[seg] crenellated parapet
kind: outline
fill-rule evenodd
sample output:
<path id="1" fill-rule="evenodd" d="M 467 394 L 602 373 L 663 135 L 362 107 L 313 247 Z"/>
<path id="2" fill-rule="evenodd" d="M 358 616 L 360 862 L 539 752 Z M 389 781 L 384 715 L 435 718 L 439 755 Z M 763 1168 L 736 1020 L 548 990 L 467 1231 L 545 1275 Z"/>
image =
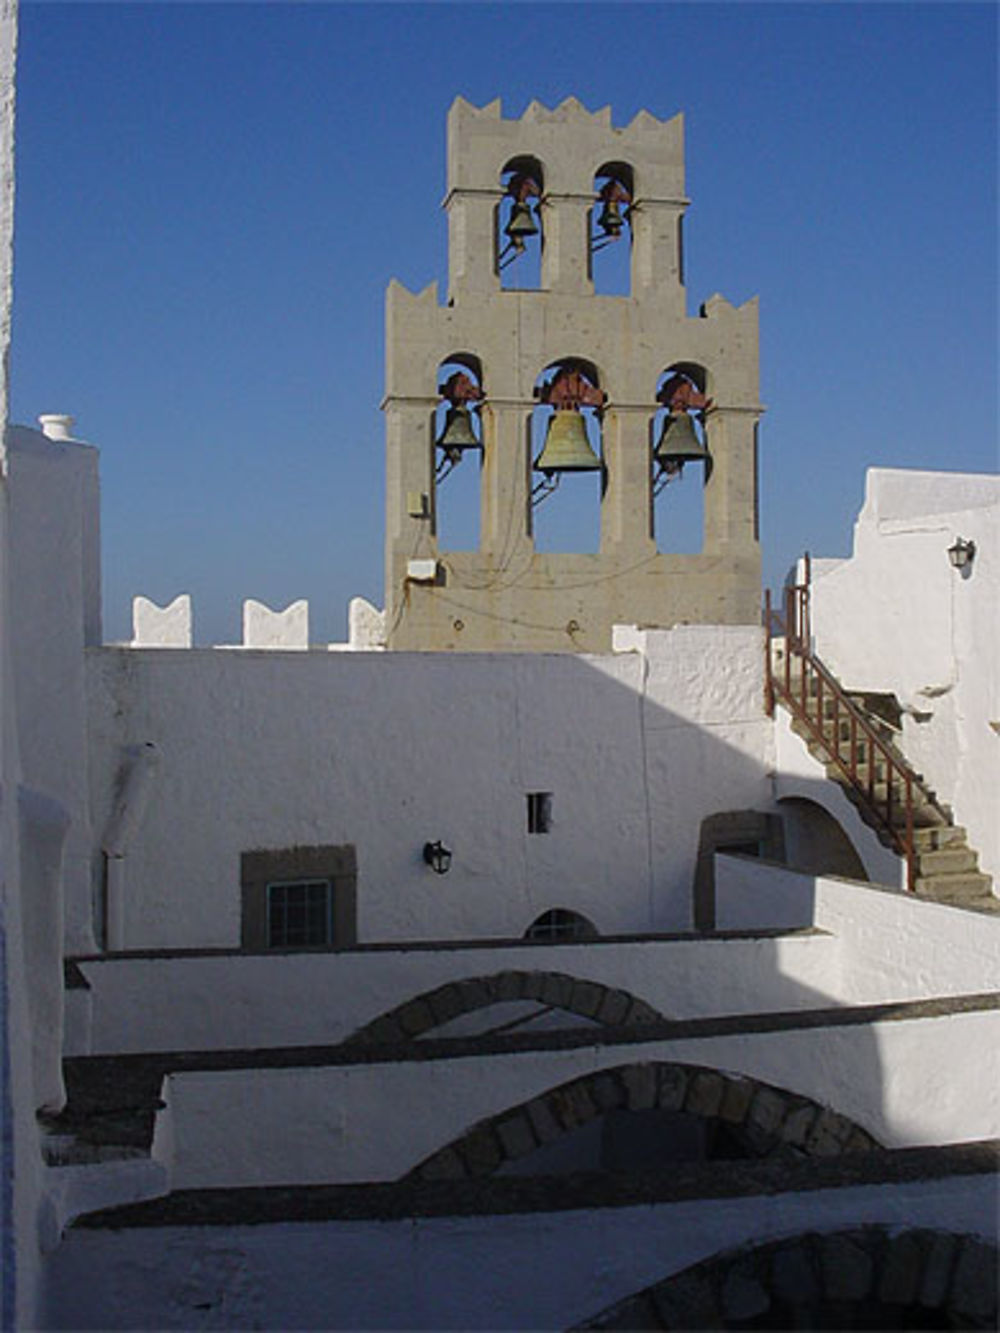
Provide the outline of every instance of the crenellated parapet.
<path id="1" fill-rule="evenodd" d="M 296 600 L 283 609 L 273 609 L 257 599 L 245 599 L 242 608 L 242 643 L 213 645 L 217 648 L 298 651 L 310 649 L 337 651 L 381 651 L 385 645 L 385 615 L 363 598 L 354 597 L 349 604 L 349 639 L 343 643 L 316 644 L 309 641 L 309 605 L 306 599 Z M 125 647 L 139 649 L 190 649 L 193 645 L 192 599 L 189 594 L 180 594 L 164 607 L 143 596 L 136 596 L 133 601 L 133 637 Z"/>

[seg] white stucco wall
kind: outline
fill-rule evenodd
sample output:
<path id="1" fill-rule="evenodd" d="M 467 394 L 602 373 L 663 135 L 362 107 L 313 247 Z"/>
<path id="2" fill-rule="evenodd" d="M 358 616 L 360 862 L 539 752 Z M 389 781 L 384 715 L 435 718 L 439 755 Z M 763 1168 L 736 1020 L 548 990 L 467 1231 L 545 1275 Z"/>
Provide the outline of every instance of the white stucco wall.
<path id="1" fill-rule="evenodd" d="M 766 866 L 748 857 L 716 856 L 717 921 L 720 929 L 732 930 L 813 926 L 832 933 L 842 948 L 841 997 L 849 1003 L 872 1003 L 892 999 L 917 999 L 994 991 L 1000 979 L 1000 918 L 920 899 L 901 891 L 892 891 L 833 877 L 806 877 L 777 866 Z"/>
<path id="2" fill-rule="evenodd" d="M 556 972 L 626 991 L 670 1019 L 814 1007 L 843 994 L 841 947 L 832 934 L 780 938 L 644 940 L 608 944 L 500 945 L 495 948 L 414 948 L 322 954 L 149 958 L 112 957 L 80 963 L 91 990 L 73 992 L 87 1000 L 91 1013 L 89 1029 L 82 1023 L 67 1048 L 68 1055 L 334 1044 L 389 1010 L 444 983 L 511 970 Z M 892 980 L 887 979 L 884 999 L 893 996 Z"/>
<path id="3" fill-rule="evenodd" d="M 1000 721 L 1000 477 L 881 469 L 868 471 L 865 502 L 856 522 L 852 558 L 834 563 L 816 562 L 812 592 L 812 627 L 816 650 L 848 689 L 894 692 L 907 711 L 903 725 L 902 749 L 942 799 L 953 806 L 957 823 L 965 825 L 984 871 L 1000 879 L 1000 819 L 998 815 L 1000 736 L 991 725 Z M 976 557 L 966 573 L 951 567 L 946 551 L 958 537 L 976 542 Z"/>
<path id="4" fill-rule="evenodd" d="M 627 1046 L 605 1045 L 478 1056 L 334 1066 L 179 1072 L 168 1077 L 165 1092 L 175 1141 L 171 1178 L 173 1189 L 395 1180 L 477 1123 L 584 1074 L 635 1062 L 677 1061 L 754 1077 L 830 1107 L 862 1126 L 885 1146 L 898 1147 L 992 1138 L 1000 1134 L 1000 1015 L 993 1009 L 931 1017 L 761 1030 L 634 1042 Z M 975 1063 L 967 1058 L 970 1049 L 982 1053 Z"/>
<path id="5" fill-rule="evenodd" d="M 565 907 L 589 917 L 601 933 L 688 928 L 700 821 L 718 810 L 768 807 L 772 726 L 762 710 L 762 645 L 756 627 L 691 627 L 639 636 L 646 649 L 598 657 L 548 656 L 102 649 L 89 655 L 91 804 L 97 837 L 108 820 L 124 748 L 151 741 L 161 754 L 155 788 L 125 858 L 125 946 L 132 947 L 234 946 L 240 939 L 240 854 L 249 849 L 354 843 L 358 854 L 358 932 L 360 941 L 521 935 L 541 911 Z M 546 836 L 526 833 L 526 793 L 553 792 L 553 828 Z M 422 845 L 439 837 L 455 852 L 450 873 L 435 876 L 422 861 Z"/>
<path id="6" fill-rule="evenodd" d="M 60 1329 L 218 1328 L 347 1329 L 565 1329 L 658 1281 L 725 1250 L 807 1232 L 876 1224 L 927 1228 L 992 1237 L 996 1236 L 995 1178 L 958 1176 L 885 1187 L 870 1185 L 827 1190 L 552 1213 L 218 1227 L 171 1227 L 71 1232 L 50 1266 L 46 1327 Z"/>

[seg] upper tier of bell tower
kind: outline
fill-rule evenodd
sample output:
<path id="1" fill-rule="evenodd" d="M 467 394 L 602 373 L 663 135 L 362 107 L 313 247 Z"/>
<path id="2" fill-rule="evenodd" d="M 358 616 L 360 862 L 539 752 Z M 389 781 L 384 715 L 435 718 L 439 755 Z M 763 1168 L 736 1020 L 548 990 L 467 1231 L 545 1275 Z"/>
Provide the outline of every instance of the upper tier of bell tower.
<path id="1" fill-rule="evenodd" d="M 538 174 L 537 212 L 541 237 L 541 287 L 544 291 L 592 295 L 590 219 L 595 201 L 594 179 L 624 177 L 631 196 L 627 224 L 631 232 L 631 295 L 637 298 L 654 291 L 659 298 L 683 307 L 681 222 L 689 202 L 684 193 L 683 115 L 662 122 L 642 110 L 625 129 L 612 127 L 609 107 L 591 114 L 573 97 L 551 111 L 533 101 L 519 119 L 503 119 L 499 99 L 480 109 L 458 97 L 448 115 L 448 188 L 445 200 L 449 226 L 449 299 L 453 301 L 500 289 L 498 227 L 505 175 L 520 167 Z"/>
<path id="2" fill-rule="evenodd" d="M 686 208 L 682 117 L 660 120 L 642 111 L 625 128 L 615 128 L 608 110 L 591 113 L 572 97 L 550 110 L 533 102 L 518 119 L 503 118 L 499 101 L 478 109 L 459 97 L 449 110 L 446 209 L 449 238 L 449 291 L 443 306 L 434 283 L 417 294 L 391 282 L 386 302 L 386 640 L 390 649 L 607 652 L 615 623 L 668 627 L 677 623 L 754 623 L 759 615 L 760 559 L 757 535 L 756 426 L 759 419 L 757 301 L 736 308 L 716 294 L 689 318 L 683 281 L 681 227 Z M 448 548 L 442 518 L 458 495 L 479 529 L 473 543 L 463 531 L 462 549 Z M 578 542 L 559 525 L 577 504 L 599 521 L 599 536 Z M 701 548 L 671 546 L 681 515 L 697 509 Z M 607 248 L 626 289 L 613 295 L 594 288 Z"/>

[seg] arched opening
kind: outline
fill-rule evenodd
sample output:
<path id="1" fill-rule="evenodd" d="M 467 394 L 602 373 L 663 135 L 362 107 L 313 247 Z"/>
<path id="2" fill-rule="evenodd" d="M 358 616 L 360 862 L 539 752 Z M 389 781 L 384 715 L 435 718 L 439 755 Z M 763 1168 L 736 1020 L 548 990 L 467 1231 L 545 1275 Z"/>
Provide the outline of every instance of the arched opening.
<path id="1" fill-rule="evenodd" d="M 541 913 L 525 931 L 525 939 L 539 941 L 576 940 L 597 938 L 598 933 L 592 922 L 584 916 L 569 909 L 553 908 Z"/>
<path id="2" fill-rule="evenodd" d="M 704 490 L 711 468 L 703 415 L 712 401 L 707 395 L 707 374 L 704 367 L 691 362 L 676 362 L 665 369 L 657 380 L 655 398 L 659 405 L 651 422 L 651 482 L 653 493 L 654 532 L 659 550 L 674 553 L 701 553 L 704 541 Z"/>
<path id="3" fill-rule="evenodd" d="M 807 873 L 820 875 L 827 874 L 867 882 L 870 878 L 858 853 L 846 832 L 836 818 L 820 804 L 805 797 L 786 797 L 779 800 L 785 831 L 785 860 L 791 868 Z"/>
<path id="4" fill-rule="evenodd" d="M 541 256 L 543 233 L 540 203 L 544 190 L 544 171 L 538 159 L 530 156 L 519 156 L 509 160 L 501 171 L 500 182 L 504 192 L 496 211 L 495 256 L 502 290 L 538 290 L 541 285 Z"/>
<path id="5" fill-rule="evenodd" d="M 472 353 L 458 352 L 447 357 L 438 367 L 436 385 L 439 401 L 434 411 L 433 430 L 435 445 L 435 530 L 440 550 L 473 550 L 478 548 L 480 539 L 481 477 L 483 454 L 483 436 L 480 406 L 484 397 L 482 362 Z"/>
<path id="6" fill-rule="evenodd" d="M 666 1169 L 679 1162 L 733 1161 L 781 1155 L 793 1158 L 869 1153 L 880 1145 L 856 1123 L 817 1102 L 749 1076 L 675 1062 L 646 1062 L 617 1066 L 585 1074 L 479 1122 L 413 1168 L 406 1179 L 433 1179 L 443 1172 L 450 1176 L 547 1175 L 592 1170 L 637 1174 Z"/>
<path id="7" fill-rule="evenodd" d="M 545 552 L 597 552 L 600 541 L 600 505 L 604 487 L 604 468 L 602 452 L 602 409 L 606 396 L 600 388 L 598 370 L 591 361 L 570 356 L 549 365 L 536 380 L 534 392 L 539 404 L 533 409 L 530 422 L 530 450 L 532 465 L 532 496 L 531 523 L 536 549 Z"/>
<path id="8" fill-rule="evenodd" d="M 593 183 L 595 201 L 588 214 L 589 270 L 596 294 L 629 296 L 631 292 L 631 257 L 632 243 L 631 206 L 634 195 L 634 174 L 631 166 L 622 162 L 606 162 L 596 170 Z"/>
<path id="9" fill-rule="evenodd" d="M 926 1330 L 994 1328 L 997 1310 L 997 1246 L 978 1236 L 935 1229 L 872 1224 L 834 1230 L 803 1232 L 760 1244 L 745 1244 L 684 1268 L 574 1326 L 579 1329 L 666 1329 L 709 1328 L 721 1330 L 831 1329 L 844 1330 Z"/>

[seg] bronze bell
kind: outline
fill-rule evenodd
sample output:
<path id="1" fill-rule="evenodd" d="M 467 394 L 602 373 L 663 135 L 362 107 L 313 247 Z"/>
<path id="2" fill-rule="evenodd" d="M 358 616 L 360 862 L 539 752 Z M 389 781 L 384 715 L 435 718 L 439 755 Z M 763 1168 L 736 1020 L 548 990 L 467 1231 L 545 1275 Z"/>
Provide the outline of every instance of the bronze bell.
<path id="1" fill-rule="evenodd" d="M 526 202 L 514 201 L 508 223 L 504 232 L 517 248 L 523 248 L 524 238 L 537 235 L 539 230 L 530 205 Z"/>
<path id="2" fill-rule="evenodd" d="M 549 422 L 544 447 L 534 464 L 534 469 L 547 475 L 554 473 L 594 471 L 601 469 L 602 463 L 588 441 L 585 421 L 579 411 L 573 408 L 555 411 Z"/>
<path id="3" fill-rule="evenodd" d="M 616 239 L 620 236 L 624 226 L 624 222 L 618 202 L 612 199 L 606 201 L 597 222 L 598 227 L 603 231 L 606 236 Z"/>
<path id="4" fill-rule="evenodd" d="M 659 440 L 654 449 L 653 458 L 666 473 L 675 473 L 680 471 L 686 462 L 703 461 L 710 467 L 712 457 L 696 435 L 691 417 L 686 411 L 675 414 L 671 413 L 666 417 Z"/>
<path id="5" fill-rule="evenodd" d="M 443 428 L 435 444 L 450 456 L 457 455 L 463 450 L 481 447 L 481 443 L 472 429 L 470 409 L 462 404 L 457 404 L 449 407 Z"/>

